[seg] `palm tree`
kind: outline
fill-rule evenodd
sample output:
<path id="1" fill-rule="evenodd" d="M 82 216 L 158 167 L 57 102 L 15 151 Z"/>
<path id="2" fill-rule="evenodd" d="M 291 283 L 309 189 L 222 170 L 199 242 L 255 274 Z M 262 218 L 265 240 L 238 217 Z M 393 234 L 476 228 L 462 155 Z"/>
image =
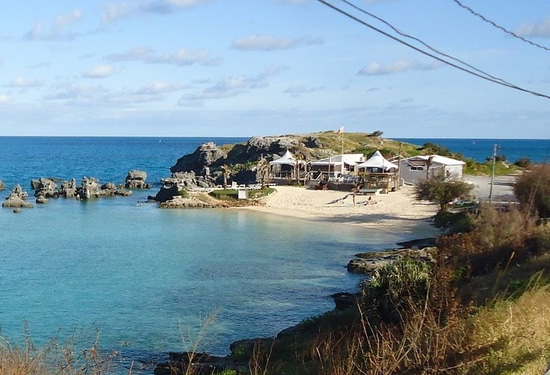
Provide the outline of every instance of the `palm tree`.
<path id="1" fill-rule="evenodd" d="M 269 162 L 265 159 L 262 158 L 258 163 L 257 166 L 257 175 L 259 178 L 261 182 L 261 186 L 263 189 L 267 183 L 268 185 L 269 181 Z"/>

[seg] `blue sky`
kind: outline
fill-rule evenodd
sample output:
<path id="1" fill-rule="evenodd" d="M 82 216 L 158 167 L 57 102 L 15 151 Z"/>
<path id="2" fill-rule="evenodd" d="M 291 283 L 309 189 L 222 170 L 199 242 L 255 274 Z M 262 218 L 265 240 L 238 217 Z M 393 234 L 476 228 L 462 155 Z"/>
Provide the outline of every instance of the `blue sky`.
<path id="1" fill-rule="evenodd" d="M 550 138 L 550 101 L 489 83 L 438 63 L 340 15 L 315 0 L 147 0 L 112 2 L 75 0 L 44 0 L 3 1 L 0 28 L 0 135 L 211 136 L 242 136 L 309 132 L 344 127 L 348 131 L 383 131 L 387 137 L 447 137 Z M 550 52 L 528 45 L 479 20 L 450 0 L 351 0 L 355 4 L 387 20 L 401 30 L 418 37 L 441 50 L 514 84 L 550 95 Z M 550 2 L 546 0 L 515 1 L 511 0 L 461 1 L 512 31 L 550 48 Z M 379 22 L 353 12 L 378 27 L 390 30 Z M 330 0 L 334 4 L 352 12 L 341 0 Z"/>

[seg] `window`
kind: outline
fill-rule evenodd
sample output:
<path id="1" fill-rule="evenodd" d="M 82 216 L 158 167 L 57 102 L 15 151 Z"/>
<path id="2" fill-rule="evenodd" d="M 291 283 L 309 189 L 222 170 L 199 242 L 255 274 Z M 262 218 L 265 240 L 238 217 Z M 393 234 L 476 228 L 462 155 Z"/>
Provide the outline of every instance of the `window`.
<path id="1" fill-rule="evenodd" d="M 408 169 L 410 169 L 410 171 L 424 171 L 424 167 L 420 166 L 412 166 Z"/>

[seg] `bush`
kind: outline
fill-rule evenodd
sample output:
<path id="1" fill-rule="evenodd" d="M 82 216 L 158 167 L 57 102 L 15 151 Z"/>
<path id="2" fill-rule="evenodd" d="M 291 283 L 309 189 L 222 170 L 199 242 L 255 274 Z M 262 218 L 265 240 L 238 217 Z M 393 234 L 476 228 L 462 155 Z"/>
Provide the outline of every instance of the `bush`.
<path id="1" fill-rule="evenodd" d="M 517 166 L 521 168 L 530 168 L 533 164 L 530 158 L 521 158 L 516 161 L 513 163 Z"/>
<path id="2" fill-rule="evenodd" d="M 473 189 L 472 186 L 462 181 L 454 180 L 447 181 L 444 177 L 436 177 L 434 178 L 420 182 L 415 188 L 415 196 L 417 200 L 428 200 L 433 202 L 439 204 L 441 211 L 446 211 L 447 205 L 455 199 L 465 197 L 470 194 Z"/>
<path id="3" fill-rule="evenodd" d="M 514 192 L 517 199 L 527 211 L 532 212 L 536 210 L 541 217 L 544 218 L 550 217 L 550 165 L 544 164 L 532 168 L 530 171 L 525 173 L 518 177 L 514 186 Z"/>
<path id="4" fill-rule="evenodd" d="M 425 261 L 417 259 L 408 259 L 404 258 L 383 267 L 375 271 L 370 281 L 365 287 L 375 289 L 393 298 L 397 298 L 411 294 L 417 297 L 424 297 L 429 286 L 432 274 L 432 268 L 430 264 Z"/>
<path id="5" fill-rule="evenodd" d="M 182 189 L 179 191 L 179 195 L 184 198 L 189 198 L 189 194 L 187 190 L 186 189 Z"/>

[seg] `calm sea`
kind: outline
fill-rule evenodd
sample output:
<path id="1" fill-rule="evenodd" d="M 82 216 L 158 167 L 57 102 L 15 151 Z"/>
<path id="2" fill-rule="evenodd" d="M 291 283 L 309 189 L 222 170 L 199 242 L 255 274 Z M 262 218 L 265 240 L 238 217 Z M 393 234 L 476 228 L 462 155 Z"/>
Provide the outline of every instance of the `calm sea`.
<path id="1" fill-rule="evenodd" d="M 432 139 L 426 138 L 400 138 L 399 140 L 419 145 L 430 142 L 442 145 L 450 149 L 451 151 L 460 153 L 467 157 L 472 158 L 481 162 L 486 161 L 486 158 L 492 156 L 494 145 L 497 144 L 498 155 L 503 155 L 507 156 L 509 161 L 513 162 L 521 158 L 528 158 L 537 163 L 548 162 L 550 157 L 550 139 L 537 139 L 529 140 L 523 139 L 519 140 L 511 139 L 452 139 L 436 138 Z"/>
<path id="2" fill-rule="evenodd" d="M 332 309 L 330 294 L 343 290 L 354 291 L 359 279 L 348 273 L 345 266 L 356 252 L 393 246 L 396 241 L 414 237 L 414 233 L 396 234 L 328 223 L 302 221 L 239 210 L 162 210 L 151 204 L 139 204 L 147 195 L 156 193 L 155 189 L 139 192 L 128 198 L 119 197 L 94 201 L 57 200 L 16 215 L 8 209 L 0 209 L 0 332 L 13 342 L 21 342 L 26 321 L 32 338 L 38 345 L 56 337 L 63 343 L 70 338 L 83 346 L 93 342 L 100 331 L 101 346 L 105 351 L 120 350 L 125 358 L 146 361 L 168 352 L 187 350 L 200 324 L 200 318 L 216 310 L 218 315 L 201 348 L 226 355 L 230 343 L 238 339 L 271 335 L 310 316 Z M 138 168 L 148 171 L 152 182 L 170 174 L 169 169 L 181 155 L 191 152 L 203 142 L 232 143 L 243 139 L 171 138 L 5 138 L 0 138 L 0 176 L 10 187 L 19 182 L 28 189 L 32 178 L 44 176 L 79 179 L 83 176 L 94 176 L 106 181 L 122 183 L 128 170 Z M 8 191 L 0 192 L 0 201 L 7 197 Z"/>
<path id="3" fill-rule="evenodd" d="M 342 290 L 354 291 L 359 278 L 347 273 L 345 266 L 355 253 L 392 246 L 397 241 L 414 237 L 414 233 L 394 234 L 327 223 L 301 221 L 237 210 L 161 210 L 151 204 L 138 204 L 149 194 L 154 194 L 158 188 L 149 191 L 138 192 L 130 198 L 116 198 L 85 202 L 58 199 L 15 216 L 9 209 L 0 209 L 0 325 L 2 334 L 16 342 L 21 342 L 27 321 L 31 337 L 38 343 L 44 343 L 56 336 L 63 342 L 74 336 L 76 342 L 87 343 L 94 341 L 99 331 L 103 350 L 120 350 L 127 359 L 148 360 L 164 353 L 189 349 L 187 335 L 196 333 L 202 317 L 215 310 L 219 314 L 202 348 L 224 355 L 232 341 L 248 337 L 269 336 L 308 317 L 334 308 L 329 295 Z M 129 169 L 147 170 L 153 183 L 170 174 L 169 168 L 180 157 L 205 142 L 232 143 L 245 140 L 234 138 L 24 138 L 0 137 L 0 177 L 11 187 L 18 182 L 28 189 L 32 178 L 43 176 L 65 178 L 98 177 L 104 182 L 122 183 Z M 543 161 L 550 141 L 497 141 L 511 159 L 525 156 Z M 493 140 L 435 140 L 457 151 L 480 160 L 489 154 Z M 0 201 L 7 197 L 8 191 L 0 192 Z M 428 140 L 409 140 L 421 145 Z"/>

